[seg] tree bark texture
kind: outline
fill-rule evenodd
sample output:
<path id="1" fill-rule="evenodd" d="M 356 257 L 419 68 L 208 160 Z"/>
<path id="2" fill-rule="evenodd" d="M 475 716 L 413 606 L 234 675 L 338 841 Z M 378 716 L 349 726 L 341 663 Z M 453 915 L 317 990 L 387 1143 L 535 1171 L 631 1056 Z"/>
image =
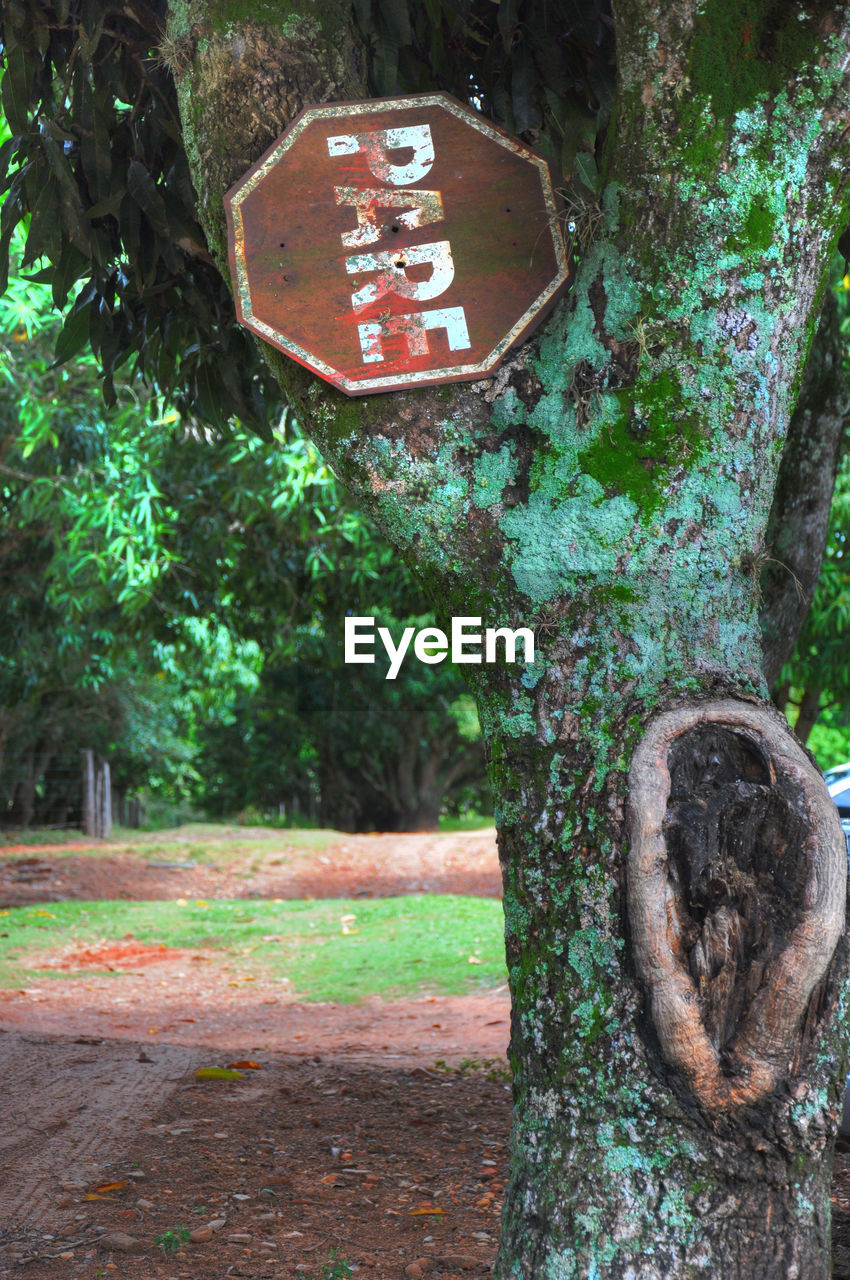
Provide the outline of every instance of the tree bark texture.
<path id="1" fill-rule="evenodd" d="M 533 626 L 539 643 L 534 666 L 469 667 L 490 755 L 503 874 L 515 1099 L 511 1165 L 496 1274 L 499 1280 L 819 1280 L 828 1276 L 831 1151 L 842 1096 L 844 997 L 843 881 L 820 782 L 770 706 L 763 672 L 757 577 L 777 475 L 834 244 L 847 219 L 847 10 L 831 4 L 805 15 L 794 5 L 622 1 L 616 8 L 620 89 L 599 198 L 575 214 L 582 248 L 572 293 L 488 381 L 348 400 L 272 350 L 265 354 L 321 449 L 425 582 L 443 615 L 482 615 L 486 625 Z M 342 4 L 267 5 L 249 22 L 241 5 L 179 2 L 171 6 L 184 125 L 211 253 L 226 263 L 221 197 L 305 101 L 368 97 L 357 40 Z"/>
<path id="2" fill-rule="evenodd" d="M 845 843 L 837 812 L 825 791 L 819 772 L 788 736 L 786 723 L 774 713 L 729 699 L 673 710 L 653 721 L 633 756 L 629 777 L 627 895 L 635 964 L 650 998 L 652 1020 L 665 1060 L 678 1070 L 706 1113 L 722 1115 L 762 1099 L 782 1082 L 798 1054 L 800 1032 L 815 989 L 822 982 L 844 929 L 847 870 Z"/>

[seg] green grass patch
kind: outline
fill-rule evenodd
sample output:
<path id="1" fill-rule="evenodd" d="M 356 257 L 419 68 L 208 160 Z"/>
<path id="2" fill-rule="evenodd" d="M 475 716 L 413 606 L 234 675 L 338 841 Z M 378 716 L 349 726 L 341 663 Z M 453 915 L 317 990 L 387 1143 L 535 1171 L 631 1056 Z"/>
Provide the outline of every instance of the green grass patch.
<path id="1" fill-rule="evenodd" d="M 15 988 L 69 976 L 27 966 L 27 959 L 49 951 L 81 948 L 133 938 L 139 942 L 212 952 L 216 962 L 264 982 L 287 981 L 304 1000 L 349 1003 L 374 995 L 386 998 L 416 994 L 466 994 L 506 982 L 502 907 L 497 900 L 445 895 L 416 895 L 388 899 L 299 901 L 212 901 L 206 904 L 165 901 L 63 902 L 0 911 L 0 988 Z"/>
<path id="2" fill-rule="evenodd" d="M 493 815 L 484 815 L 473 810 L 460 815 L 442 815 L 439 819 L 439 832 L 443 833 L 483 831 L 494 828 L 495 822 Z"/>
<path id="3" fill-rule="evenodd" d="M 78 842 L 88 839 L 77 829 L 45 829 L 35 828 L 23 830 L 10 830 L 0 829 L 0 855 L 6 846 L 26 846 L 34 850 L 67 844 L 69 842 Z M 92 848 L 98 844 L 97 840 L 91 839 Z"/>

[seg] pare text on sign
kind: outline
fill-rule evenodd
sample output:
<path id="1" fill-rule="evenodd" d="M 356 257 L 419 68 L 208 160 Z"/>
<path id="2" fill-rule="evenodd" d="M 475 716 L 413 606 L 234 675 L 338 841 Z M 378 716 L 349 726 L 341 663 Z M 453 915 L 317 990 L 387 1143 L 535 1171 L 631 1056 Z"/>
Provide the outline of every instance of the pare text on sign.
<path id="1" fill-rule="evenodd" d="M 509 349 L 529 335 L 568 285 L 569 267 L 548 165 L 527 147 L 448 95 L 433 94 L 352 104 L 327 104 L 307 108 L 225 197 L 232 273 L 238 318 L 255 333 L 351 396 L 489 376 Z"/>

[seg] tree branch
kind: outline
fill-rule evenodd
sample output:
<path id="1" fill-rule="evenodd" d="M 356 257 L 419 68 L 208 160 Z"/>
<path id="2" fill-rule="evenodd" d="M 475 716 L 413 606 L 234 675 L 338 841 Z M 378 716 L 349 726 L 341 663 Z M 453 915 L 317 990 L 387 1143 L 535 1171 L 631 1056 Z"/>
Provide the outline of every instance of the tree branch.
<path id="1" fill-rule="evenodd" d="M 845 344 L 840 331 L 835 296 L 828 295 L 806 367 L 802 389 L 789 428 L 765 540 L 765 554 L 771 558 L 761 576 L 763 602 L 761 611 L 765 675 L 769 686 L 773 685 L 788 658 L 811 605 L 821 569 L 829 525 L 830 508 L 837 469 L 850 419 L 850 381 L 843 366 Z"/>

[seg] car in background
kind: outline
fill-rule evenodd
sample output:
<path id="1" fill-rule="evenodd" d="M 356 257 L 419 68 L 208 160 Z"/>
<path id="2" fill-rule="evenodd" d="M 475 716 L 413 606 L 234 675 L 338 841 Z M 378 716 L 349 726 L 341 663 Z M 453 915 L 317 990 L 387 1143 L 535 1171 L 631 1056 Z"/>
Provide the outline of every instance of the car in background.
<path id="1" fill-rule="evenodd" d="M 846 780 L 850 780 L 850 762 L 844 764 L 833 766 L 823 771 L 823 775 L 828 787 L 832 785 Z"/>
<path id="2" fill-rule="evenodd" d="M 850 764 L 834 766 L 824 772 L 824 777 L 828 791 L 838 807 L 842 820 L 850 817 Z"/>
<path id="3" fill-rule="evenodd" d="M 823 772 L 828 791 L 838 810 L 848 849 L 848 855 L 850 859 L 850 763 L 833 767 Z M 840 1131 L 845 1137 L 850 1136 L 850 1077 L 848 1075 Z"/>
<path id="4" fill-rule="evenodd" d="M 827 783 L 828 792 L 836 805 L 843 823 L 850 818 L 850 777 L 836 782 Z"/>
<path id="5" fill-rule="evenodd" d="M 824 772 L 824 779 L 827 785 L 827 790 L 837 807 L 847 841 L 848 853 L 850 858 L 850 763 L 832 767 Z"/>

